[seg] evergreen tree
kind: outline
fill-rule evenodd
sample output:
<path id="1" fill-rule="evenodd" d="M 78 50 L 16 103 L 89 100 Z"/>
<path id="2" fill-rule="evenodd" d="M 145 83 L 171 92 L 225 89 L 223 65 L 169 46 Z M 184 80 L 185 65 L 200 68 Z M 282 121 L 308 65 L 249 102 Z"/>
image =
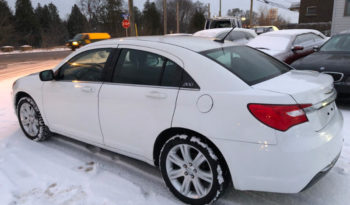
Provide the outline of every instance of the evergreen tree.
<path id="1" fill-rule="evenodd" d="M 47 47 L 59 45 L 64 43 L 67 38 L 67 31 L 65 26 L 62 22 L 59 16 L 58 11 L 56 7 L 53 3 L 51 3 L 42 7 L 39 3 L 35 10 L 35 14 L 37 17 L 40 24 L 41 29 L 42 47 Z M 56 35 L 59 34 L 61 35 Z"/>
<path id="2" fill-rule="evenodd" d="M 205 20 L 204 11 L 201 9 L 196 9 L 192 17 L 191 16 L 190 25 L 190 29 L 189 29 L 191 33 L 193 33 L 197 31 L 202 30 L 204 28 Z"/>
<path id="3" fill-rule="evenodd" d="M 104 31 L 109 33 L 113 36 L 122 36 L 125 32 L 123 27 L 122 27 L 121 23 L 123 19 L 122 17 L 123 11 L 123 0 L 105 0 L 99 15 L 99 18 L 102 23 L 103 27 L 102 27 Z"/>
<path id="4" fill-rule="evenodd" d="M 143 34 L 148 35 L 155 35 L 160 34 L 161 25 L 162 25 L 160 21 L 161 17 L 161 15 L 157 8 L 155 3 L 148 0 L 147 0 L 144 5 L 143 14 L 143 24 L 142 26 Z"/>
<path id="5" fill-rule="evenodd" d="M 41 7 L 40 3 L 38 3 L 37 8 L 35 10 L 35 15 L 38 20 L 40 27 L 43 32 L 47 32 L 49 30 L 51 21 L 50 20 L 50 15 L 49 10 L 47 6 L 48 5 L 44 5 L 44 7 Z"/>
<path id="6" fill-rule="evenodd" d="M 86 32 L 87 30 L 87 23 L 88 23 L 86 18 L 81 12 L 79 8 L 75 3 L 74 6 L 73 6 L 67 22 L 67 26 L 69 37 L 71 38 L 78 33 Z"/>
<path id="7" fill-rule="evenodd" d="M 6 1 L 4 0 L 0 0 L 0 46 L 7 45 L 8 45 L 14 41 L 13 35 L 14 31 L 13 24 L 13 16 L 11 11 Z"/>
<path id="8" fill-rule="evenodd" d="M 17 0 L 15 6 L 16 9 L 15 14 L 15 29 L 17 33 L 19 39 L 18 43 L 21 44 L 29 44 L 35 46 L 36 46 L 40 45 L 41 41 L 41 37 L 39 24 L 37 19 L 34 13 L 32 5 L 30 1 L 31 0 Z"/>

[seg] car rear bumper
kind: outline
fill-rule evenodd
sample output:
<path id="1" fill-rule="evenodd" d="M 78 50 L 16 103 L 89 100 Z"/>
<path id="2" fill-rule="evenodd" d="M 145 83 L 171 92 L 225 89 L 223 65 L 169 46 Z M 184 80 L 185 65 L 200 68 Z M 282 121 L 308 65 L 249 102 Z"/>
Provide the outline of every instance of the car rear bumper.
<path id="1" fill-rule="evenodd" d="M 305 131 L 306 126 L 299 125 L 286 132 L 275 131 L 279 141 L 277 145 L 270 145 L 262 143 L 256 143 L 258 144 L 240 142 L 226 141 L 214 141 L 222 152 L 229 167 L 233 182 L 235 188 L 239 190 L 248 190 L 287 193 L 296 193 L 302 191 L 312 180 L 318 173 L 323 172 L 329 167 L 330 170 L 332 164 L 341 151 L 343 143 L 343 138 L 341 134 L 343 123 L 343 116 L 338 110 L 334 117 L 325 128 L 319 131 Z"/>

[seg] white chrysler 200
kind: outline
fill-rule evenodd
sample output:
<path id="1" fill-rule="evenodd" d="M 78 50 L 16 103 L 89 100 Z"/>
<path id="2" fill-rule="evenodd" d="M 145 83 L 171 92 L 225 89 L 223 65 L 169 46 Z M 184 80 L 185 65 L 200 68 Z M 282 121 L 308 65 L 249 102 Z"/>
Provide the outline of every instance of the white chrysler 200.
<path id="1" fill-rule="evenodd" d="M 13 86 L 13 96 L 14 104 L 21 128 L 28 138 L 37 141 L 44 140 L 53 133 L 57 133 L 135 158 L 159 167 L 165 182 L 173 194 L 185 203 L 196 204 L 210 203 L 219 197 L 228 184 L 238 190 L 251 190 L 272 192 L 293 193 L 299 192 L 333 167 L 342 148 L 343 140 L 342 134 L 343 118 L 335 103 L 336 93 L 333 87 L 333 80 L 330 76 L 311 71 L 296 71 L 285 64 L 261 52 L 246 46 L 238 46 L 229 42 L 218 42 L 208 39 L 189 36 L 157 36 L 106 40 L 88 45 L 74 52 L 59 64 L 56 68 L 27 76 L 16 81 Z"/>

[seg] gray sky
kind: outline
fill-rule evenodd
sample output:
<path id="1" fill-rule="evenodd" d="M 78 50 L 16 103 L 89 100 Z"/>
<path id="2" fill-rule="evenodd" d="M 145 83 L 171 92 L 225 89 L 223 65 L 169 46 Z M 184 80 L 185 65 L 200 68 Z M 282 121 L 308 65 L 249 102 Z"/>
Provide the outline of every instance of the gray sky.
<path id="1" fill-rule="evenodd" d="M 66 19 L 71 10 L 71 8 L 74 4 L 80 2 L 77 0 L 31 0 L 34 9 L 39 2 L 42 6 L 51 2 L 56 5 L 60 13 L 61 18 Z M 244 10 L 248 10 L 250 6 L 250 0 L 222 0 L 222 14 L 225 15 L 228 9 L 239 8 Z M 289 19 L 293 23 L 297 23 L 299 14 L 296 12 L 289 11 L 284 9 L 279 9 L 279 13 L 287 19 Z M 200 2 L 206 3 L 211 3 L 211 15 L 218 15 L 219 9 L 219 0 L 200 0 Z M 274 2 L 282 4 L 286 6 L 289 6 L 291 2 L 297 2 L 301 0 L 273 0 Z M 134 0 L 134 5 L 139 7 L 141 11 L 146 0 Z M 258 11 L 261 6 L 265 6 L 266 4 L 254 0 L 254 11 Z M 8 4 L 14 12 L 15 0 L 7 0 Z M 128 0 L 124 0 L 125 3 Z"/>

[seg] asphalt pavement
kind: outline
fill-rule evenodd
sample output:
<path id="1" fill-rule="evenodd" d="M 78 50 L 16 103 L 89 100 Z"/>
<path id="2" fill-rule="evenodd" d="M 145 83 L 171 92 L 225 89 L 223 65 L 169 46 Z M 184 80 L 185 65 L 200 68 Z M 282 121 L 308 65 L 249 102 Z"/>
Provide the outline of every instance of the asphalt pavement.
<path id="1" fill-rule="evenodd" d="M 38 61 L 57 60 L 62 59 L 69 55 L 72 51 L 66 50 L 64 51 L 59 51 L 39 52 L 34 52 L 10 54 L 4 54 L 0 55 L 0 70 L 5 69 L 9 67 L 8 64 L 27 62 L 34 61 Z"/>

